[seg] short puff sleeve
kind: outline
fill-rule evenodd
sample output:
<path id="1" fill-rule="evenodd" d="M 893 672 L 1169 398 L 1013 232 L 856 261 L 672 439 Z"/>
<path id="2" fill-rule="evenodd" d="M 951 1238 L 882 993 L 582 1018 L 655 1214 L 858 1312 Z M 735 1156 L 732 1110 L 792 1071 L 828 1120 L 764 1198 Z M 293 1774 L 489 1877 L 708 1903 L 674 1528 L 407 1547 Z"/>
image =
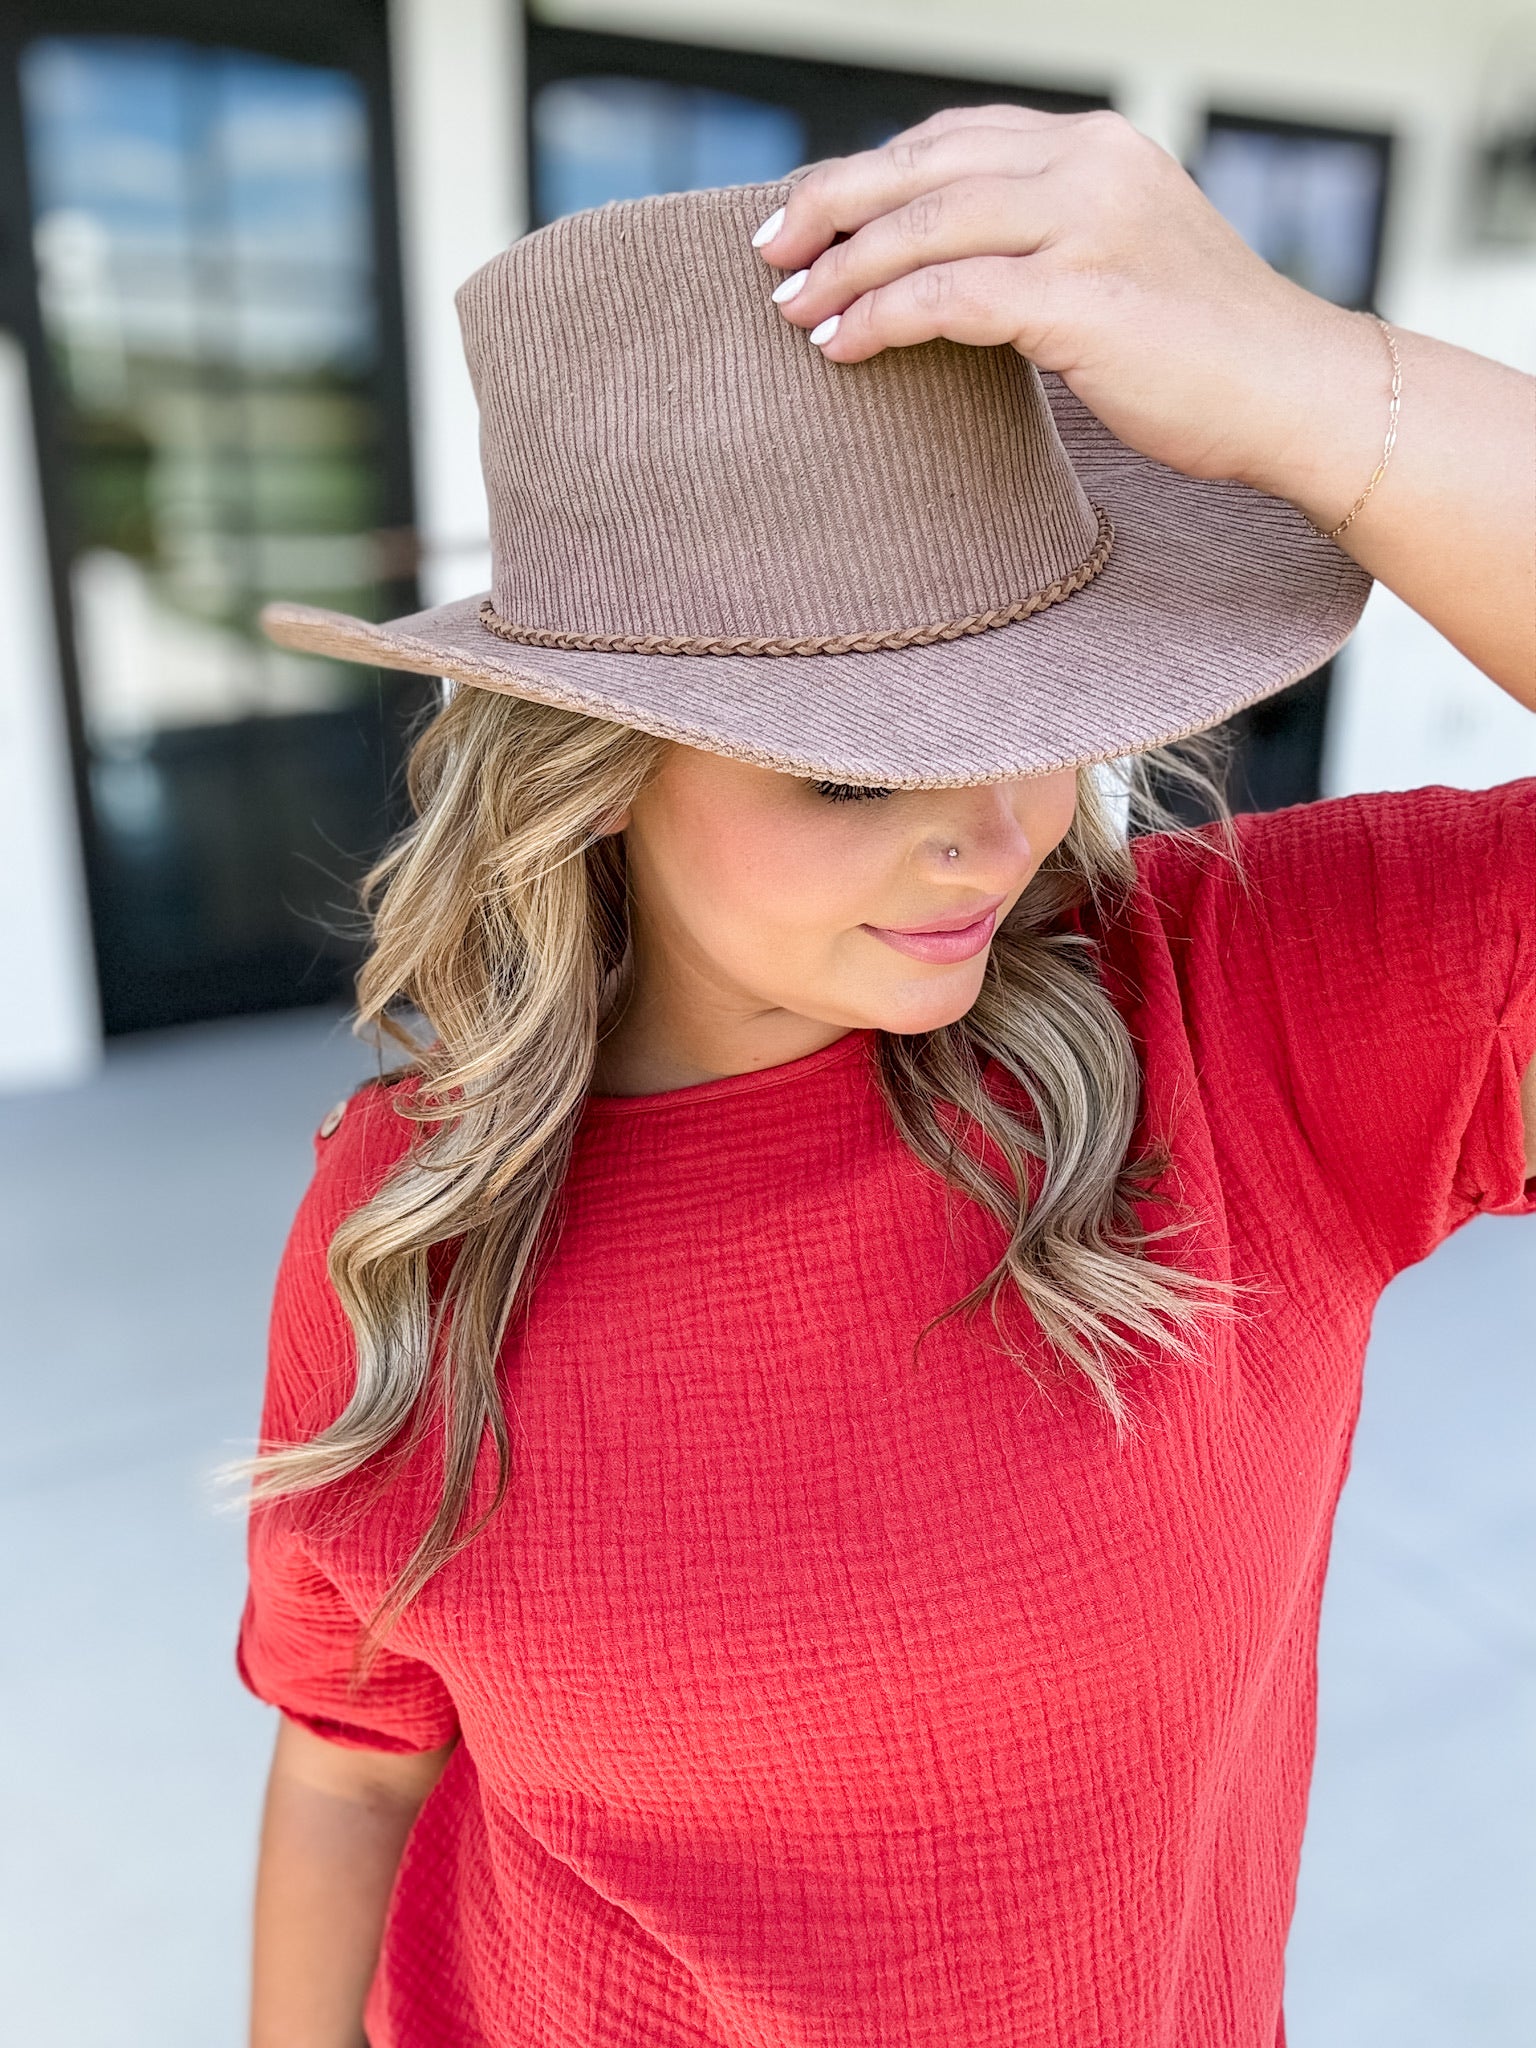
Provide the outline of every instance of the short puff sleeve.
<path id="1" fill-rule="evenodd" d="M 439 1675 L 427 1664 L 384 1643 L 363 1683 L 354 1682 L 353 1663 L 367 1604 L 345 1589 L 320 1563 L 305 1529 L 304 1504 L 312 1495 L 255 1506 L 248 1521 L 248 1589 L 235 1649 L 239 1677 L 251 1692 L 324 1739 L 346 1746 L 404 1753 L 442 1747 L 459 1732 L 455 1706 Z M 379 1085 L 359 1092 L 316 1140 L 316 1171 L 293 1224 L 279 1267 L 272 1306 L 261 1443 L 305 1441 L 341 1411 L 355 1382 L 355 1350 L 350 1326 L 329 1281 L 326 1260 L 331 1237 L 340 1219 L 372 1194 L 406 1146 L 409 1127 L 392 1112 L 392 1090 Z"/>
<path id="2" fill-rule="evenodd" d="M 1149 849 L 1143 873 L 1167 922 L 1202 1073 L 1224 1075 L 1222 1114 L 1229 1128 L 1240 1128 L 1257 1159 L 1295 1157 L 1294 1140 L 1352 1220 L 1382 1281 L 1428 1253 L 1472 1215 L 1536 1210 L 1536 1183 L 1526 1179 L 1520 1081 L 1536 1050 L 1536 779 L 1474 793 L 1438 787 L 1330 800 L 1237 820 L 1239 862 L 1192 854 L 1171 837 Z"/>

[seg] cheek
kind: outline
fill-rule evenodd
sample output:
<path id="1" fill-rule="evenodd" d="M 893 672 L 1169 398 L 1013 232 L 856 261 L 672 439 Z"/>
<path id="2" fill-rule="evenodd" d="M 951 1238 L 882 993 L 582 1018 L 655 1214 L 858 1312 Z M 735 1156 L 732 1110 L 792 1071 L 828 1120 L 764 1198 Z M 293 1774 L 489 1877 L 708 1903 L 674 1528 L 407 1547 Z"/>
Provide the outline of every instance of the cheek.
<path id="1" fill-rule="evenodd" d="M 1024 820 L 1032 851 L 1032 866 L 1037 867 L 1055 850 L 1070 829 L 1076 813 L 1078 786 L 1076 770 L 1066 770 L 1041 778 L 1038 788 L 1034 792 Z"/>
<path id="2" fill-rule="evenodd" d="M 691 815 L 681 846 L 682 872 L 694 878 L 687 893 L 697 922 L 719 939 L 734 937 L 740 945 L 760 945 L 766 937 L 799 950 L 859 919 L 858 905 L 868 893 L 867 870 L 874 868 L 873 849 L 855 844 L 855 835 L 829 835 L 814 818 L 795 818 L 774 807 L 755 811 L 739 805 Z"/>

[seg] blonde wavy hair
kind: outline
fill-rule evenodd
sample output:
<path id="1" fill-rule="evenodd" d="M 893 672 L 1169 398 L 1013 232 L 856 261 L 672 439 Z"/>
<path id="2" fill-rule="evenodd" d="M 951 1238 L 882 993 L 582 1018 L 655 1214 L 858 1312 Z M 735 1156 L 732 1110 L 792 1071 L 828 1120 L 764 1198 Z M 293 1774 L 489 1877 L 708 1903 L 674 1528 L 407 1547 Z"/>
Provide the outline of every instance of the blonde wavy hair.
<path id="1" fill-rule="evenodd" d="M 446 1458 L 435 1517 L 368 1624 L 360 1667 L 427 1580 L 485 1526 L 509 1487 L 512 1455 L 496 1369 L 511 1317 L 531 1291 L 558 1228 L 559 1195 L 603 1030 L 621 1008 L 630 956 L 624 837 L 603 828 L 633 802 L 667 743 L 631 729 L 483 690 L 458 689 L 418 736 L 407 769 L 415 821 L 364 881 L 374 940 L 359 979 L 356 1030 L 403 1051 L 417 1085 L 397 1093 L 396 1110 L 418 1125 L 406 1154 L 369 1201 L 341 1221 L 329 1248 L 329 1276 L 356 1336 L 356 1385 L 342 1413 L 309 1441 L 273 1447 L 227 1471 L 249 1479 L 252 1504 L 310 1492 L 353 1474 L 442 1415 Z M 1141 1090 L 1136 1048 L 1098 978 L 1091 941 L 1061 924 L 1065 911 L 1121 896 L 1135 874 L 1123 826 L 1098 772 L 1081 771 L 1074 824 L 995 935 L 978 1000 L 959 1022 L 915 1037 L 876 1034 L 878 1079 L 897 1131 L 918 1158 L 997 1218 L 1008 1239 L 995 1267 L 944 1316 L 987 1310 L 999 1342 L 1023 1361 L 1003 1310 L 1021 1301 L 1050 1342 L 1058 1370 L 1079 1377 L 1122 1432 L 1130 1423 L 1119 1383 L 1127 1362 L 1149 1346 L 1185 1353 L 1202 1318 L 1223 1308 L 1220 1290 L 1146 1254 L 1179 1220 L 1149 1232 L 1135 1211 L 1162 1161 L 1130 1155 Z M 1133 810 L 1169 824 L 1153 793 L 1160 775 L 1213 788 L 1203 765 L 1165 754 L 1140 756 L 1127 783 Z M 464 1529 L 472 1472 L 488 1429 L 499 1474 L 492 1507 Z M 1026 1109 L 1009 1106 L 983 1077 L 990 1060 L 1016 1083 Z M 446 1282 L 430 1282 L 436 1247 L 452 1248 Z M 985 1164 L 977 1138 L 986 1141 L 1002 1172 Z"/>

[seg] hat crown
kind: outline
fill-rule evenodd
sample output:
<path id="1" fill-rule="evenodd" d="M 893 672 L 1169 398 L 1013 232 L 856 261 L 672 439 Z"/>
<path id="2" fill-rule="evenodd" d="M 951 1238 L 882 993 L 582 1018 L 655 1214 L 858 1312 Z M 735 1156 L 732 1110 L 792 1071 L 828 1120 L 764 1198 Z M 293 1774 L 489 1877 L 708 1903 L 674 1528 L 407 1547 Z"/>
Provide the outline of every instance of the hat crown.
<path id="1" fill-rule="evenodd" d="M 481 449 L 491 523 L 494 613 L 511 627 L 579 636 L 718 636 L 727 641 L 892 633 L 979 617 L 1082 580 L 1102 528 L 1061 442 L 1037 371 L 1011 347 L 975 348 L 935 340 L 848 366 L 827 361 L 770 301 L 774 276 L 750 246 L 753 229 L 788 196 L 791 180 L 612 203 L 563 218 L 517 241 L 462 285 L 456 298 L 481 419 Z"/>

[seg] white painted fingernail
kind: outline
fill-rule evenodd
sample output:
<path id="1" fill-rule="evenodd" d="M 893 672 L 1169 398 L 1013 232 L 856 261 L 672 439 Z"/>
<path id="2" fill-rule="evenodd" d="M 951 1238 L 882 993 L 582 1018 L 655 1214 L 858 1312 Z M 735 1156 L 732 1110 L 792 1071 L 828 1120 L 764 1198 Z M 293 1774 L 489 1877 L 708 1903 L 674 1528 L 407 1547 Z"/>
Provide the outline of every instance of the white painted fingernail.
<path id="1" fill-rule="evenodd" d="M 809 275 L 809 269 L 801 269 L 787 277 L 776 287 L 771 296 L 774 303 L 782 304 L 797 296 Z"/>
<path id="2" fill-rule="evenodd" d="M 751 238 L 751 247 L 760 248 L 775 237 L 783 223 L 785 216 L 785 208 L 781 206 L 761 224 Z"/>
<path id="3" fill-rule="evenodd" d="M 811 330 L 808 339 L 819 347 L 830 341 L 839 329 L 841 316 L 835 314 L 824 320 Z"/>

